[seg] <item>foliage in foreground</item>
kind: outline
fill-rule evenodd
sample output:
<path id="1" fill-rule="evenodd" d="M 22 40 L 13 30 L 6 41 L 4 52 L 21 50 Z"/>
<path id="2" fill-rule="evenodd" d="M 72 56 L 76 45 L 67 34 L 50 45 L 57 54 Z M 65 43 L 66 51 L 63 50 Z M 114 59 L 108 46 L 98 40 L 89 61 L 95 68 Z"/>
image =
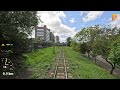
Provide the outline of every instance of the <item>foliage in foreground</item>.
<path id="1" fill-rule="evenodd" d="M 31 35 L 31 33 L 33 29 L 38 23 L 37 15 L 37 11 L 0 11 L 0 45 L 5 42 L 12 44 L 14 45 L 9 49 L 11 49 L 13 53 L 9 53 L 8 55 L 5 53 L 6 56 L 9 57 L 14 64 L 14 70 L 16 70 L 20 68 L 22 62 L 24 62 L 24 57 L 21 55 L 26 51 L 27 51 L 28 48 L 31 41 L 32 40 L 28 39 L 28 35 Z M 0 52 L 0 56 L 2 54 L 1 50 Z M 1 62 L 0 65 L 1 67 Z"/>

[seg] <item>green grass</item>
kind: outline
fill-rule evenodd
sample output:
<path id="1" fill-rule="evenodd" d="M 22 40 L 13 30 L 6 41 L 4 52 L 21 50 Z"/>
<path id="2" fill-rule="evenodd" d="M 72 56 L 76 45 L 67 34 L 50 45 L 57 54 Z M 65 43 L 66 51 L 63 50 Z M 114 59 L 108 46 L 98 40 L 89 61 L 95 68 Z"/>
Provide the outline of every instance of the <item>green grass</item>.
<path id="1" fill-rule="evenodd" d="M 31 69 L 32 73 L 32 76 L 31 74 L 29 78 L 32 79 L 34 79 L 45 78 L 45 74 L 48 70 L 50 68 L 50 64 L 51 66 L 54 62 L 54 58 L 57 54 L 59 50 L 59 47 L 56 46 L 55 49 L 55 54 L 53 54 L 53 47 L 44 48 L 44 49 L 31 52 L 31 53 L 24 54 L 27 58 L 26 62 L 25 62 L 24 66 Z"/>
<path id="2" fill-rule="evenodd" d="M 80 79 L 117 79 L 117 77 L 108 73 L 110 72 L 100 67 L 93 62 L 84 57 L 81 56 L 79 52 L 77 52 L 73 51 L 70 47 L 65 47 L 65 54 L 66 54 L 69 59 L 70 57 L 69 62 L 69 64 L 71 69 L 72 75 L 75 77 L 73 78 Z"/>

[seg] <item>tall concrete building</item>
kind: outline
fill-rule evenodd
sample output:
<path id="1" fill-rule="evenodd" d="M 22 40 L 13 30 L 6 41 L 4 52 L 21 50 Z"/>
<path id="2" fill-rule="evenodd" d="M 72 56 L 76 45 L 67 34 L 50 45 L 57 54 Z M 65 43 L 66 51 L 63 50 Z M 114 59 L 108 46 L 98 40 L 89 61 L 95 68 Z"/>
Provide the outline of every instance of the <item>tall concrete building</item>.
<path id="1" fill-rule="evenodd" d="M 50 40 L 51 42 L 55 42 L 55 37 L 53 33 L 51 31 L 50 34 Z"/>
<path id="2" fill-rule="evenodd" d="M 55 39 L 55 43 L 60 43 L 59 38 L 59 36 L 56 36 Z"/>
<path id="3" fill-rule="evenodd" d="M 50 41 L 50 29 L 47 28 L 45 24 L 43 27 L 40 27 L 36 26 L 35 29 L 35 38 L 40 37 L 43 41 L 48 42 Z"/>

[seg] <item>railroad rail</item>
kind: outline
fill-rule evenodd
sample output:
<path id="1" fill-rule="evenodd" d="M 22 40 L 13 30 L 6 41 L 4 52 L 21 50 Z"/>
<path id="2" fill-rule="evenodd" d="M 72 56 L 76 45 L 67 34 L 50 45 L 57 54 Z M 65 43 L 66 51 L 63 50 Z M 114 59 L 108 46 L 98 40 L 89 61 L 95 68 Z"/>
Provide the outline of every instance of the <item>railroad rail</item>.
<path id="1" fill-rule="evenodd" d="M 53 79 L 73 79 L 70 68 L 69 69 L 69 64 L 68 63 L 69 59 L 66 58 L 64 51 L 64 47 L 61 47 L 59 52 L 57 56 L 55 58 L 55 62 L 51 67 L 48 72 L 48 76 L 47 74 L 48 77 L 46 78 L 50 79 L 48 78 Z"/>
<path id="2" fill-rule="evenodd" d="M 57 79 L 55 78 L 60 79 L 67 79 L 68 77 L 67 69 L 65 56 L 64 55 L 64 49 L 62 47 L 59 55 L 60 56 L 58 56 L 56 65 L 54 73 L 53 79 Z"/>

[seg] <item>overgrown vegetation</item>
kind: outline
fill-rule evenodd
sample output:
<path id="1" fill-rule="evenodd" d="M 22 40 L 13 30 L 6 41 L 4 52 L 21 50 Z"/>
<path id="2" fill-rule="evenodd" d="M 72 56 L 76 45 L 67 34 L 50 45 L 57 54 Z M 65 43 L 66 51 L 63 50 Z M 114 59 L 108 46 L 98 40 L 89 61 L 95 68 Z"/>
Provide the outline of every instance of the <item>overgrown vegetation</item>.
<path id="1" fill-rule="evenodd" d="M 112 48 L 109 55 L 108 59 L 110 59 L 113 64 L 111 65 L 113 65 L 112 68 L 111 73 L 112 73 L 116 66 L 117 65 L 119 65 L 120 67 L 120 37 L 112 44 L 111 48 L 112 46 Z"/>
<path id="2" fill-rule="evenodd" d="M 21 65 L 21 64 L 24 60 L 22 54 L 27 51 L 31 41 L 31 39 L 28 39 L 28 35 L 31 35 L 31 33 L 34 28 L 38 23 L 38 19 L 36 13 L 37 15 L 37 11 L 0 11 L 0 45 L 5 42 L 12 44 L 11 43 L 13 44 L 12 48 L 9 49 L 11 49 L 13 53 L 11 53 L 8 55 L 6 55 L 6 56 L 10 58 L 14 64 L 14 70 L 17 70 Z M 0 55 L 4 54 L 1 52 L 2 47 L 0 47 Z M 5 55 L 2 55 L 5 57 L 6 59 Z M 0 66 L 2 66 L 1 64 L 0 62 Z"/>
<path id="3" fill-rule="evenodd" d="M 118 51 L 120 47 L 119 48 L 119 44 L 120 42 L 117 42 L 117 46 L 115 45 L 117 40 L 119 40 L 120 33 L 120 29 L 116 27 L 113 28 L 109 27 L 102 27 L 98 25 L 94 25 L 96 26 L 88 27 L 84 28 L 76 34 L 74 38 L 77 38 L 75 39 L 74 40 L 74 44 L 73 42 L 72 48 L 76 49 L 76 48 L 83 54 L 87 53 L 89 58 L 90 56 L 90 55 L 96 58 L 97 55 L 101 55 L 103 59 L 104 58 L 112 67 L 110 73 L 112 74 L 114 69 L 119 65 L 120 61 L 120 59 L 118 59 L 120 55 L 119 52 Z M 119 54 L 113 54 L 113 52 L 115 52 Z M 77 48 L 76 46 L 77 44 Z M 116 61 L 117 59 L 117 63 Z M 116 48 L 118 49 L 115 49 Z"/>
<path id="4" fill-rule="evenodd" d="M 55 53 L 53 53 L 53 47 L 43 48 L 45 49 L 34 51 L 23 55 L 27 57 L 25 62 L 22 67 L 25 67 L 23 68 L 25 69 L 21 70 L 20 74 L 21 73 L 21 76 L 20 76 L 17 78 L 21 77 L 22 75 L 23 74 L 25 75 L 26 73 L 30 71 L 31 73 L 31 74 L 26 76 L 25 78 L 30 79 L 41 79 L 39 78 L 43 79 L 47 77 L 45 76 L 47 72 L 50 67 L 54 62 L 54 57 L 58 54 L 59 48 L 59 46 L 56 46 L 54 49 Z M 23 70 L 25 70 L 26 67 L 27 71 L 25 73 Z M 22 74 L 22 71 L 24 72 Z"/>
<path id="5" fill-rule="evenodd" d="M 69 57 L 69 63 L 72 75 L 75 76 L 72 78 L 79 79 L 117 79 L 117 77 L 113 75 L 109 74 L 110 73 L 106 70 L 98 66 L 89 60 L 83 57 L 80 53 L 73 51 L 71 47 L 65 47 L 65 53 L 67 56 L 68 59 Z"/>
<path id="6" fill-rule="evenodd" d="M 71 37 L 68 37 L 67 40 L 67 46 L 70 46 L 71 42 Z"/>

